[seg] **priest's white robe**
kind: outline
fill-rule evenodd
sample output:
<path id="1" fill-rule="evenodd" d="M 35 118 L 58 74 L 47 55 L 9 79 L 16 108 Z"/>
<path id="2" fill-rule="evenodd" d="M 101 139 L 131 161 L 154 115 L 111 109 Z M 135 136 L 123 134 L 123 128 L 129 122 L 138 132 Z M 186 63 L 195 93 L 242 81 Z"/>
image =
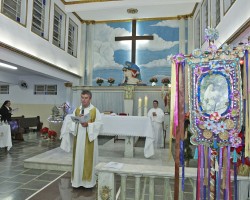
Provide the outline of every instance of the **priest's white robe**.
<path id="1" fill-rule="evenodd" d="M 71 143 L 69 139 L 69 135 L 70 132 L 76 135 L 73 137 L 77 136 L 75 148 L 75 160 L 73 157 L 72 166 L 72 176 L 71 180 L 72 186 L 76 188 L 82 186 L 86 188 L 91 188 L 95 186 L 96 182 L 95 167 L 98 163 L 98 142 L 97 137 L 102 128 L 103 122 L 102 124 L 101 115 L 98 109 L 96 107 L 96 117 L 94 122 L 88 124 L 88 127 L 83 127 L 80 123 L 77 128 L 73 122 L 69 120 L 70 115 L 66 118 L 65 125 L 62 129 L 64 131 L 62 135 L 63 135 L 61 146 L 61 148 L 67 151 L 70 151 L 71 147 Z M 83 179 L 84 163 L 85 149 L 85 143 L 87 138 L 90 142 L 94 141 L 93 163 L 91 180 L 88 181 Z M 84 114 L 86 114 L 90 113 L 90 110 L 94 109 L 94 107 L 91 103 L 90 106 L 84 109 Z M 86 132 L 88 132 L 88 138 L 85 137 L 87 136 Z M 82 109 L 82 106 L 79 106 L 80 110 Z M 68 134 L 64 132 L 67 130 Z M 73 114 L 75 115 L 76 109 Z M 68 139 L 64 140 L 64 138 L 68 138 Z M 67 144 L 65 144 L 65 141 L 67 141 Z M 74 145 L 73 147 L 73 153 L 74 151 Z M 73 133 L 72 129 L 74 129 Z"/>
<path id="2" fill-rule="evenodd" d="M 164 147 L 164 143 L 163 128 L 164 114 L 163 110 L 160 108 L 151 108 L 148 112 L 148 117 L 150 117 L 152 121 L 152 123 L 154 134 L 154 144 L 155 148 L 159 148 Z M 153 116 L 153 112 L 155 112 L 157 116 Z"/>

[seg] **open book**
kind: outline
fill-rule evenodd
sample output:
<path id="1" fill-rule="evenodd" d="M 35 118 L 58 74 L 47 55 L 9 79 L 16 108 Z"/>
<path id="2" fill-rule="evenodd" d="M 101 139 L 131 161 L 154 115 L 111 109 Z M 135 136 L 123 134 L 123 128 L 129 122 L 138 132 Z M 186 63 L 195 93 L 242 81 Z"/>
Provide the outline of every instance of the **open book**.
<path id="1" fill-rule="evenodd" d="M 90 119 L 90 115 L 88 112 L 88 114 L 81 116 L 71 116 L 72 121 L 76 123 L 81 123 L 88 122 Z"/>

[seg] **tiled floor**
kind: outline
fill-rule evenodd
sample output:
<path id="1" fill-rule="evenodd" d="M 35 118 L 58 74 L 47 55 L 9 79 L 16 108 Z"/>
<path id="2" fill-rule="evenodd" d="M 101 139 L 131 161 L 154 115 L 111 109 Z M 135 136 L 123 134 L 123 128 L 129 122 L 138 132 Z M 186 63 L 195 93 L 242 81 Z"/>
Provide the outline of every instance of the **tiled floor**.
<path id="1" fill-rule="evenodd" d="M 34 200 L 69 200 L 74 199 L 95 200 L 97 195 L 97 188 L 87 189 L 81 187 L 77 189 L 72 189 L 70 181 L 70 172 L 35 169 L 28 169 L 23 167 L 23 161 L 28 158 L 30 158 L 52 149 L 59 147 L 61 141 L 51 142 L 41 140 L 39 134 L 31 132 L 32 133 L 25 134 L 25 141 L 13 141 L 13 146 L 9 152 L 6 152 L 2 147 L 0 150 L 0 200 L 23 200 L 27 199 Z M 193 200 L 193 188 L 196 187 L 195 183 L 188 179 L 185 179 L 185 187 L 183 195 L 185 200 Z M 155 200 L 163 200 L 164 186 L 163 179 L 157 178 L 155 180 Z M 146 200 L 149 199 L 149 178 L 141 178 L 141 190 L 140 199 Z M 134 184 L 134 177 L 127 177 L 127 183 L 126 200 L 133 200 L 135 195 Z M 166 198 L 172 200 L 174 196 L 174 180 L 170 178 L 168 186 L 169 190 Z M 99 145 L 106 144 L 110 138 L 99 138 Z M 116 187 L 118 192 L 120 185 L 120 177 L 117 175 L 116 182 Z M 144 146 L 143 141 L 140 141 L 136 146 Z"/>

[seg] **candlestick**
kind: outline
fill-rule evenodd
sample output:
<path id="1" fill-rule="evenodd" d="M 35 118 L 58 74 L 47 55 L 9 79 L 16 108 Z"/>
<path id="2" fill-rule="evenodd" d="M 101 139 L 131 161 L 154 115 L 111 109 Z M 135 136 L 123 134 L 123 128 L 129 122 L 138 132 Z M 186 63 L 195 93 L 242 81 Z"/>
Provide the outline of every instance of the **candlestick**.
<path id="1" fill-rule="evenodd" d="M 138 107 L 142 107 L 142 99 L 140 97 L 138 100 Z"/>
<path id="2" fill-rule="evenodd" d="M 142 100 L 140 97 L 138 100 L 138 116 L 141 116 L 142 114 L 142 109 L 141 111 L 142 107 Z"/>
<path id="3" fill-rule="evenodd" d="M 148 103 L 148 98 L 149 97 L 145 96 L 144 101 L 144 106 L 147 107 Z"/>

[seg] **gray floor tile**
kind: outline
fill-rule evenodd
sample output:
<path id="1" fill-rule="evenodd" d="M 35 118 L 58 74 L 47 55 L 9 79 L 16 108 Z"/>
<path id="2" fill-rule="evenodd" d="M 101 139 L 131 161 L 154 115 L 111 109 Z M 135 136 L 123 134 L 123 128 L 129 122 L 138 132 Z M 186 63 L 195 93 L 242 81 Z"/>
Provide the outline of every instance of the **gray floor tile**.
<path id="1" fill-rule="evenodd" d="M 8 180 L 10 182 L 16 182 L 23 183 L 23 184 L 28 182 L 31 181 L 31 180 L 36 178 L 38 176 L 32 175 L 20 174 Z"/>
<path id="2" fill-rule="evenodd" d="M 10 182 L 4 181 L 6 182 L 2 182 L 0 185 L 0 193 L 6 193 L 11 192 L 18 188 L 18 187 L 22 185 L 21 183 L 16 183 Z"/>
<path id="3" fill-rule="evenodd" d="M 33 180 L 21 186 L 20 188 L 32 189 L 36 189 L 38 190 L 42 188 L 51 182 L 49 181 Z"/>

